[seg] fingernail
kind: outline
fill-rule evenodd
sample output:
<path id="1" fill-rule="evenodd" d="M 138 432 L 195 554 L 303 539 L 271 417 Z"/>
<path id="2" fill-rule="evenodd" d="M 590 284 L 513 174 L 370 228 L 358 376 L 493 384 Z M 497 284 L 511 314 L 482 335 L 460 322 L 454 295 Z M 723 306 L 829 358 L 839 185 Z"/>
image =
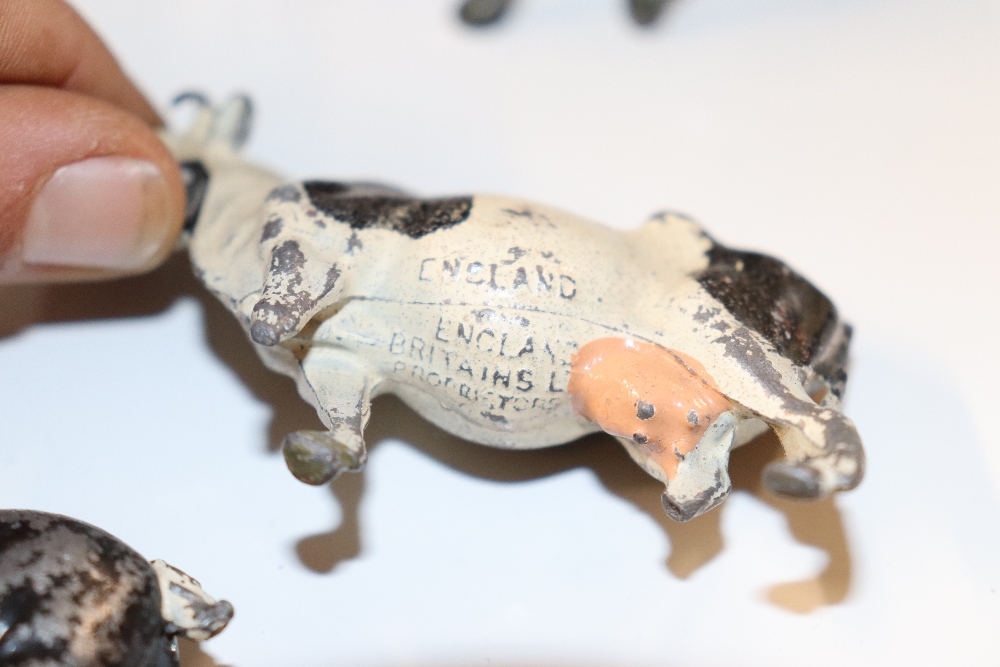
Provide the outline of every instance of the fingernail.
<path id="1" fill-rule="evenodd" d="M 23 235 L 22 256 L 25 263 L 32 264 L 127 270 L 143 268 L 158 252 L 169 230 L 170 204 L 166 181 L 156 167 L 149 162 L 123 157 L 97 157 L 60 167 L 41 190 L 31 209 Z"/>

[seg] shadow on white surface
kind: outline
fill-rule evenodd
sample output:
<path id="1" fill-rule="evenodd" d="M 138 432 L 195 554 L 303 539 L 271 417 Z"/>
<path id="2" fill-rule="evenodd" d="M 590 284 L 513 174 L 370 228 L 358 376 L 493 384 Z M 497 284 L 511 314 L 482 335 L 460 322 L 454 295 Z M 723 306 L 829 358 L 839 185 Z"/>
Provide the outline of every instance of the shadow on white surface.
<path id="1" fill-rule="evenodd" d="M 725 548 L 718 509 L 682 525 L 667 518 L 660 503 L 661 484 L 642 471 L 616 442 L 604 435 L 589 436 L 569 445 L 534 451 L 511 451 L 489 448 L 458 439 L 429 424 L 393 396 L 377 398 L 365 436 L 373 451 L 386 440 L 401 440 L 435 461 L 473 478 L 508 484 L 538 480 L 578 468 L 589 469 L 607 490 L 634 506 L 660 527 L 672 545 L 665 566 L 678 579 L 687 579 L 719 555 Z M 185 255 L 177 255 L 159 270 L 147 275 L 103 284 L 8 288 L 0 291 L 7 315 L 0 327 L 0 337 L 9 336 L 33 324 L 145 316 L 164 311 L 182 296 L 194 296 L 202 305 L 210 348 L 242 381 L 258 399 L 273 408 L 266 441 L 268 449 L 277 456 L 283 436 L 294 430 L 322 427 L 312 408 L 299 398 L 290 380 L 265 369 L 235 319 L 194 280 Z M 734 492 L 747 492 L 783 514 L 796 541 L 827 553 L 828 566 L 814 578 L 775 585 L 765 594 L 769 602 L 790 612 L 805 613 L 843 601 L 851 588 L 851 556 L 843 522 L 833 499 L 803 505 L 768 496 L 758 481 L 764 464 L 783 454 L 775 436 L 767 434 L 733 453 L 730 466 Z M 364 547 L 358 509 L 364 496 L 366 472 L 343 475 L 328 486 L 341 511 L 341 519 L 331 530 L 301 538 L 296 545 L 297 558 L 314 573 L 327 573 L 362 554 Z M 197 666 L 210 659 L 190 644 L 186 651 Z"/>
<path id="2" fill-rule="evenodd" d="M 569 445 L 536 451 L 512 451 L 493 449 L 454 438 L 429 424 L 392 396 L 376 400 L 366 435 L 373 451 L 385 440 L 402 440 L 447 467 L 476 478 L 504 483 L 526 482 L 559 474 L 575 468 L 590 468 L 606 489 L 637 508 L 655 522 L 669 538 L 671 549 L 665 565 L 674 576 L 686 580 L 724 550 L 719 511 L 711 512 L 685 524 L 668 519 L 660 504 L 661 484 L 636 466 L 616 442 L 604 435 L 589 436 Z M 829 563 L 816 578 L 776 585 L 767 592 L 768 601 L 791 612 L 807 613 L 821 606 L 841 602 L 849 592 L 851 581 L 851 556 L 842 521 L 833 499 L 807 504 L 780 500 L 766 493 L 759 481 L 764 465 L 783 454 L 777 439 L 769 433 L 733 453 L 730 466 L 734 492 L 747 492 L 783 514 L 796 541 L 825 551 Z M 365 489 L 364 472 L 341 476 L 329 486 L 342 511 L 342 520 L 331 531 L 304 538 L 296 545 L 299 558 L 306 567 L 317 573 L 331 572 L 340 564 L 361 554 L 363 546 L 359 532 L 358 511 Z"/>
<path id="3" fill-rule="evenodd" d="M 179 640 L 179 650 L 181 667 L 229 667 L 215 661 L 209 654 L 203 651 L 200 645 L 196 642 L 188 640 Z"/>

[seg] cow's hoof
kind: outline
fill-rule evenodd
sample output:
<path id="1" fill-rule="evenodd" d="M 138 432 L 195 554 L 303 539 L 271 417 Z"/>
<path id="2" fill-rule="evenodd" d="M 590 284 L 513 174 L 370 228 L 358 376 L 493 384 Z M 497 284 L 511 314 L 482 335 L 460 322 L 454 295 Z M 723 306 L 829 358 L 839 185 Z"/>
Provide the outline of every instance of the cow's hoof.
<path id="1" fill-rule="evenodd" d="M 654 24 L 660 15 L 667 0 L 631 0 L 629 6 L 631 14 L 636 23 L 642 26 L 650 26 Z"/>
<path id="2" fill-rule="evenodd" d="M 250 330 L 250 334 L 253 341 L 259 344 L 267 346 L 273 346 L 280 342 L 280 337 L 278 332 L 273 326 L 261 321 L 253 322 Z"/>
<path id="3" fill-rule="evenodd" d="M 822 498 L 825 494 L 822 488 L 818 471 L 806 465 L 796 465 L 785 462 L 772 462 L 765 469 L 762 476 L 763 485 L 772 493 L 782 497 L 800 500 L 816 500 Z"/>
<path id="4" fill-rule="evenodd" d="M 661 496 L 661 503 L 667 515 L 672 519 L 679 522 L 686 522 L 716 507 L 723 502 L 728 495 L 728 489 L 723 493 L 716 495 L 705 494 L 697 498 L 685 501 L 673 498 L 665 491 Z"/>
<path id="5" fill-rule="evenodd" d="M 459 11 L 460 18 L 468 25 L 481 26 L 488 25 L 497 22 L 503 15 L 506 11 L 510 3 L 510 0 L 466 0 L 461 7 Z"/>
<path id="6" fill-rule="evenodd" d="M 359 463 L 354 455 L 345 447 L 332 438 L 329 433 L 318 431 L 297 431 L 286 436 L 282 446 L 284 458 L 290 471 L 298 480 L 311 485 L 322 485 L 332 480 L 343 471 L 359 469 Z"/>

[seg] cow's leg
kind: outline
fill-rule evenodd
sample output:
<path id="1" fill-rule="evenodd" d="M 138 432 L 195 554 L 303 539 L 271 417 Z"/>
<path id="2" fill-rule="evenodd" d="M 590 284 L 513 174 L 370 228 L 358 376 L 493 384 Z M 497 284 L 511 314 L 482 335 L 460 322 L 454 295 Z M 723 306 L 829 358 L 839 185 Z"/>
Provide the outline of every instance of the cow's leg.
<path id="1" fill-rule="evenodd" d="M 371 385 L 370 376 L 366 368 L 345 351 L 327 348 L 313 347 L 302 362 L 302 375 L 299 380 L 299 392 L 314 405 L 329 431 L 300 431 L 287 435 L 283 443 L 283 453 L 289 469 L 298 480 L 313 485 L 321 485 L 331 480 L 343 471 L 356 471 L 362 468 L 366 459 L 363 431 L 370 415 Z"/>
<path id="2" fill-rule="evenodd" d="M 629 5 L 630 13 L 637 24 L 644 26 L 649 26 L 654 24 L 663 10 L 667 0 L 630 0 Z"/>
<path id="3" fill-rule="evenodd" d="M 832 407 L 819 405 L 809 397 L 801 382 L 799 369 L 772 350 L 765 349 L 757 337 L 745 326 L 714 340 L 727 364 L 720 367 L 716 379 L 724 388 L 726 396 L 745 410 L 747 417 L 758 417 L 767 423 L 776 433 L 786 453 L 786 461 L 771 463 L 764 471 L 763 483 L 771 491 L 782 496 L 801 499 L 820 499 L 836 491 L 852 489 L 859 484 L 864 474 L 865 458 L 859 435 L 852 421 Z"/>
<path id="4" fill-rule="evenodd" d="M 258 254 L 268 265 L 259 292 L 254 299 L 242 301 L 241 308 L 249 323 L 250 335 L 254 342 L 267 346 L 274 346 L 298 335 L 317 314 L 340 303 L 347 295 L 347 285 L 355 258 L 350 252 L 349 227 L 340 225 L 330 229 L 309 207 L 301 185 L 287 184 L 272 190 L 265 200 L 261 214 L 263 223 L 259 243 Z"/>
<path id="5" fill-rule="evenodd" d="M 460 18 L 466 23 L 470 25 L 482 26 L 491 24 L 499 21 L 506 12 L 512 0 L 466 0 L 461 6 L 459 10 Z"/>
<path id="6" fill-rule="evenodd" d="M 777 495 L 800 499 L 820 499 L 834 492 L 853 489 L 859 484 L 864 474 L 865 460 L 863 448 L 854 423 L 840 412 L 803 401 L 784 414 L 772 415 L 768 420 L 778 436 L 786 453 L 786 460 L 769 464 L 763 472 L 764 486 Z"/>
<path id="7" fill-rule="evenodd" d="M 786 461 L 771 463 L 764 471 L 763 480 L 765 487 L 775 494 L 793 498 L 812 499 L 821 498 L 836 491 L 853 489 L 861 482 L 865 468 L 865 456 L 859 436 L 853 423 L 839 411 L 840 405 L 839 396 L 846 380 L 845 366 L 851 333 L 849 325 L 839 324 L 832 335 L 817 352 L 812 361 L 814 372 L 801 388 L 812 400 L 794 397 L 790 391 L 785 393 L 776 408 L 765 409 L 771 426 L 778 436 L 786 452 Z"/>
<path id="8" fill-rule="evenodd" d="M 731 491 L 731 482 L 728 472 L 728 463 L 737 423 L 737 416 L 732 412 L 726 412 L 713 421 L 696 447 L 686 454 L 680 455 L 673 451 L 664 452 L 625 438 L 618 438 L 635 461 L 653 476 L 665 483 L 666 489 L 661 498 L 664 509 L 673 520 L 684 522 L 712 509 L 721 503 Z M 674 457 L 678 460 L 675 473 L 671 479 L 665 469 L 672 467 L 664 459 Z"/>
<path id="9" fill-rule="evenodd" d="M 807 398 L 799 398 L 796 394 L 805 392 L 799 387 L 790 385 L 770 392 L 761 391 L 757 396 L 743 395 L 738 398 L 742 408 L 751 416 L 759 418 L 768 424 L 779 438 L 786 455 L 786 460 L 772 463 L 765 468 L 762 480 L 767 489 L 780 496 L 808 500 L 822 499 L 833 492 L 854 489 L 864 476 L 865 457 L 861 441 L 853 422 L 836 409 L 819 405 Z"/>

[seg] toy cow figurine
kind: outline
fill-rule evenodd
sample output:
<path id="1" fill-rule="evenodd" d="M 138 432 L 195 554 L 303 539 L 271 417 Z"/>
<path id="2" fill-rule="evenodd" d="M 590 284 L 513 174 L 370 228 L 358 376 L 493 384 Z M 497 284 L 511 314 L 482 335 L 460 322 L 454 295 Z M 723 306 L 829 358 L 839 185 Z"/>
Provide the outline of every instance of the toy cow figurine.
<path id="1" fill-rule="evenodd" d="M 187 176 L 190 256 L 201 280 L 239 319 L 267 367 L 296 379 L 299 393 L 315 407 L 329 431 L 291 433 L 282 444 L 288 467 L 301 481 L 321 485 L 343 471 L 358 471 L 367 459 L 363 434 L 373 396 L 392 392 L 441 429 L 475 442 L 509 449 L 532 449 L 561 444 L 602 429 L 617 438 L 637 463 L 666 485 L 662 504 L 672 519 L 686 521 L 718 505 L 730 491 L 729 451 L 772 427 L 788 457 L 765 468 L 763 482 L 774 494 L 811 500 L 856 487 L 864 473 L 864 453 L 854 424 L 839 411 L 850 330 L 824 295 L 782 263 L 767 256 L 724 248 L 684 215 L 662 213 L 632 232 L 616 232 L 555 209 L 518 199 L 488 195 L 419 199 L 383 185 L 318 181 L 285 184 L 279 176 L 242 160 L 237 153 L 249 127 L 250 101 L 237 96 L 221 111 L 202 103 L 200 115 L 188 135 L 168 139 Z"/>
<path id="2" fill-rule="evenodd" d="M 178 667 L 177 636 L 202 641 L 222 631 L 234 615 L 231 603 L 210 598 L 194 579 L 160 560 L 150 563 L 118 539 L 97 527 L 64 516 L 29 510 L 0 510 L 0 665 L 34 665 L 50 667 Z"/>

